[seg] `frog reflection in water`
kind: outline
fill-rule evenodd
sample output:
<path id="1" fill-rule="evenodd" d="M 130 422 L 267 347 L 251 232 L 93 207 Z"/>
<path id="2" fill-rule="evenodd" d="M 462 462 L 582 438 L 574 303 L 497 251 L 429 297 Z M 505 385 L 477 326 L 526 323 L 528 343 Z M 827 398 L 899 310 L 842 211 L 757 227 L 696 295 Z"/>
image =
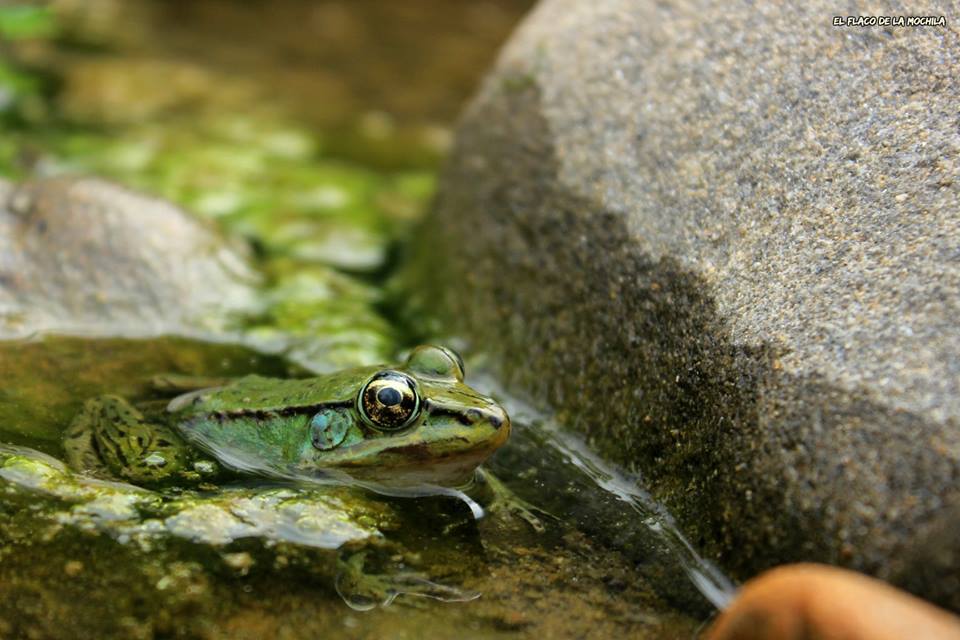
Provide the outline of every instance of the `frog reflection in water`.
<path id="1" fill-rule="evenodd" d="M 415 348 L 402 366 L 394 368 L 363 367 L 305 379 L 276 379 L 252 375 L 186 393 L 151 411 L 148 406 L 137 407 L 114 395 L 89 400 L 64 434 L 66 459 L 75 469 L 104 478 L 118 478 L 142 486 L 211 482 L 236 473 L 295 479 L 325 478 L 365 483 L 388 493 L 434 487 L 463 487 L 471 482 L 479 465 L 507 440 L 511 427 L 507 413 L 492 399 L 465 385 L 463 360 L 448 348 L 426 345 Z M 511 512 L 540 531 L 540 523 L 527 504 L 512 495 L 490 474 L 481 477 L 490 510 Z M 180 389 L 210 384 L 211 380 L 178 379 Z"/>

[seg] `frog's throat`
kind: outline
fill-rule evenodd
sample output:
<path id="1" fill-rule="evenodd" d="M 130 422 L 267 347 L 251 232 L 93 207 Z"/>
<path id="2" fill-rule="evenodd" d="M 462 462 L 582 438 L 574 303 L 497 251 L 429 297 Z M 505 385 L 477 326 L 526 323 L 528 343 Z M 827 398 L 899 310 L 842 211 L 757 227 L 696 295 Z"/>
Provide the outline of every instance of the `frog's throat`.
<path id="1" fill-rule="evenodd" d="M 335 452 L 316 459 L 311 464 L 317 468 L 339 469 L 354 478 L 374 481 L 395 486 L 412 486 L 420 484 L 435 484 L 450 487 L 461 486 L 471 477 L 477 467 L 507 441 L 511 428 L 508 422 L 498 428 L 484 424 L 475 426 L 472 440 L 463 435 L 430 434 L 428 425 L 404 435 L 368 440 L 339 448 Z M 433 427 L 437 431 L 450 427 Z"/>

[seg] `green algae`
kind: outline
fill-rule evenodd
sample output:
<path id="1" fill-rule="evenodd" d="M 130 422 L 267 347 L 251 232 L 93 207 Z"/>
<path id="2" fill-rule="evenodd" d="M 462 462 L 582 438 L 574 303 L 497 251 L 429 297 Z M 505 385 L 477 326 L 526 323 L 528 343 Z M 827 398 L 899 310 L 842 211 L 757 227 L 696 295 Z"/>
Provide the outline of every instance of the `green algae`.
<path id="1" fill-rule="evenodd" d="M 172 201 L 201 218 L 210 219 L 229 234 L 246 239 L 256 249 L 256 265 L 268 276 L 262 290 L 263 312 L 247 318 L 239 328 L 257 347 L 286 352 L 293 360 L 318 371 L 389 360 L 398 349 L 397 336 L 383 316 L 377 282 L 389 267 L 397 245 L 411 232 L 434 192 L 433 168 L 375 169 L 325 152 L 327 133 L 304 126 L 245 78 L 161 55 L 124 53 L 122 43 L 101 43 L 92 51 L 67 45 L 83 38 L 83 23 L 66 28 L 70 40 L 53 38 L 56 30 L 37 30 L 31 33 L 33 49 L 24 53 L 14 49 L 3 68 L 16 73 L 17 83 L 6 84 L 47 97 L 45 106 L 1 124 L 0 174 L 19 179 L 34 174 L 94 174 Z M 382 128 L 376 137 L 380 145 L 405 145 Z"/>
<path id="2" fill-rule="evenodd" d="M 226 487 L 206 495 L 153 493 L 125 485 L 91 481 L 71 474 L 56 460 L 8 447 L 0 456 L 0 631 L 12 636 L 62 637 L 58 629 L 69 623 L 72 637 L 256 637 L 268 634 L 283 637 L 447 637 L 448 629 L 475 638 L 593 637 L 684 638 L 693 635 L 697 622 L 670 612 L 626 557 L 570 526 L 551 525 L 544 534 L 534 534 L 525 524 L 489 517 L 475 523 L 466 506 L 441 497 L 413 500 L 372 499 L 342 486 L 329 495 L 313 489 Z M 355 614 L 344 608 L 334 592 L 344 555 L 352 560 L 365 551 L 363 569 L 376 576 L 407 575 L 408 584 L 418 585 L 424 576 L 483 596 L 463 606 L 401 597 L 401 606 Z M 303 544 L 314 535 L 337 533 L 336 524 L 347 545 Z M 242 537 L 251 527 L 259 529 L 255 537 Z"/>
<path id="3" fill-rule="evenodd" d="M 0 37 L 12 40 L 30 38 L 49 37 L 55 34 L 57 30 L 57 22 L 53 13 L 48 7 L 24 4 L 15 4 L 8 6 L 0 7 Z"/>

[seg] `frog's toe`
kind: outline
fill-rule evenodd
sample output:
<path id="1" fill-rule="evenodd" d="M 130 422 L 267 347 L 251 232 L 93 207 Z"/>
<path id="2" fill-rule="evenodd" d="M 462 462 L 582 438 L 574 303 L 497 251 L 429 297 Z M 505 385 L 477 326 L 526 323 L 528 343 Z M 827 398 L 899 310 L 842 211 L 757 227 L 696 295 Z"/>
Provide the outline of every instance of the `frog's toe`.
<path id="1" fill-rule="evenodd" d="M 504 514 L 511 517 L 519 518 L 525 522 L 538 534 L 545 532 L 546 528 L 540 516 L 544 518 L 555 520 L 559 520 L 556 516 L 515 496 L 505 496 L 499 498 L 487 508 L 492 514 Z"/>
<path id="2" fill-rule="evenodd" d="M 400 596 L 416 596 L 448 602 L 462 602 L 476 599 L 480 593 L 434 582 L 420 573 L 409 571 L 382 574 L 364 573 L 363 568 L 366 552 L 359 552 L 340 562 L 340 569 L 335 582 L 337 592 L 348 606 L 355 610 L 362 611 L 370 610 L 379 606 L 388 606 Z M 413 605 L 414 601 L 404 599 L 404 604 Z"/>
<path id="3" fill-rule="evenodd" d="M 543 533 L 545 530 L 545 526 L 539 517 L 535 514 L 533 510 L 523 507 L 511 506 L 510 510 L 511 514 L 522 519 L 537 533 Z"/>
<path id="4" fill-rule="evenodd" d="M 556 516 L 520 498 L 495 475 L 481 468 L 476 475 L 475 480 L 488 491 L 485 508 L 488 513 L 500 516 L 516 517 L 524 521 L 537 533 L 543 533 L 546 529 L 540 516 L 555 520 L 560 520 Z"/>
<path id="5" fill-rule="evenodd" d="M 337 592 L 348 606 L 355 610 L 364 611 L 381 606 L 389 606 L 398 596 L 415 596 L 447 602 L 464 602 L 478 598 L 480 593 L 438 583 L 416 574 L 402 575 L 364 575 L 359 581 L 340 574 L 336 581 Z M 416 601 L 404 600 L 406 606 L 417 606 Z"/>

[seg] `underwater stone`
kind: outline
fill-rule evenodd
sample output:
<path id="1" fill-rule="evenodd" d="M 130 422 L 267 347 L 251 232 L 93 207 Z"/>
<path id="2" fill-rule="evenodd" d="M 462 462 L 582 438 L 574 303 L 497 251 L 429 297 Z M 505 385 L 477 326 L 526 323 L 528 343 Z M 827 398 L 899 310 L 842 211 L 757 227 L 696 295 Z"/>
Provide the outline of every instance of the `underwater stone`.
<path id="1" fill-rule="evenodd" d="M 833 5 L 823 2 L 778 7 L 679 0 L 669 2 L 544 0 L 513 37 L 460 123 L 434 212 L 417 237 L 411 272 L 430 287 L 412 294 L 415 314 L 440 309 L 448 329 L 493 352 L 505 381 L 556 410 L 567 425 L 585 432 L 602 453 L 640 472 L 693 538 L 741 578 L 781 562 L 808 559 L 847 565 L 894 581 L 960 610 L 960 592 L 938 593 L 937 581 L 960 570 L 960 554 L 921 573 L 906 561 L 932 537 L 920 533 L 949 528 L 939 507 L 957 499 L 960 468 L 960 190 L 956 106 L 960 100 L 960 45 L 955 29 L 832 28 Z M 929 5 L 911 11 L 955 15 L 959 8 Z"/>

